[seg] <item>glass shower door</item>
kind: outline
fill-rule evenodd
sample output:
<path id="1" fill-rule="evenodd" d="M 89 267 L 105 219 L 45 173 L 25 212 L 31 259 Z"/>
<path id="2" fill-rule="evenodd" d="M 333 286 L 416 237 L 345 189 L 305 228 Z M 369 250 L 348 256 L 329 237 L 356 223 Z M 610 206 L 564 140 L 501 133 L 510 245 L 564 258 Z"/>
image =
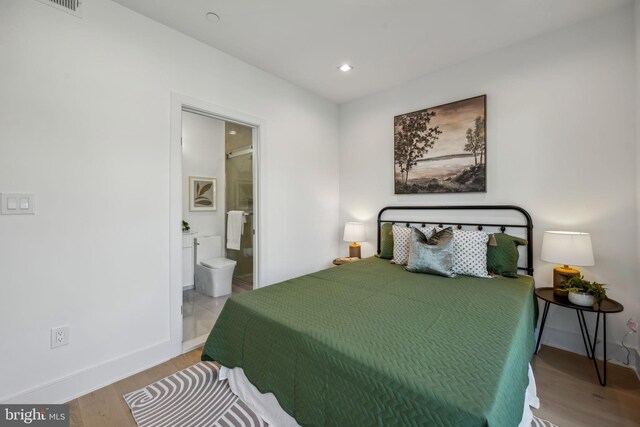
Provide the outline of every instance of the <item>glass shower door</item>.
<path id="1" fill-rule="evenodd" d="M 234 283 L 243 287 L 253 288 L 253 161 L 253 156 L 251 146 L 232 151 L 228 154 L 226 162 L 226 211 L 239 210 L 244 212 L 244 220 L 240 250 L 227 249 L 227 258 L 235 260 L 237 264 L 234 272 Z"/>

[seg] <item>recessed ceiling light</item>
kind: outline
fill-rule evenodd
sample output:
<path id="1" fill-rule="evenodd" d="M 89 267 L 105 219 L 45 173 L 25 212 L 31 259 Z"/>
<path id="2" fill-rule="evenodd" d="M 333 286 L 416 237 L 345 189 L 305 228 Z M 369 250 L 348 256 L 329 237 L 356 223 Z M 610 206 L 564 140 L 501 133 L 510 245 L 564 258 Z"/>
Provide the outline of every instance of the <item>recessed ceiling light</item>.
<path id="1" fill-rule="evenodd" d="M 209 12 L 205 14 L 206 18 L 206 19 L 212 22 L 216 23 L 220 21 L 220 16 L 217 14 L 213 12 Z"/>
<path id="2" fill-rule="evenodd" d="M 338 67 L 338 69 L 344 72 L 347 72 L 353 69 L 354 68 L 350 65 L 345 63 L 345 64 L 342 65 Z"/>
<path id="3" fill-rule="evenodd" d="M 236 131 L 234 130 L 232 130 L 228 132 L 230 133 L 228 134 L 232 135 L 236 135 Z"/>

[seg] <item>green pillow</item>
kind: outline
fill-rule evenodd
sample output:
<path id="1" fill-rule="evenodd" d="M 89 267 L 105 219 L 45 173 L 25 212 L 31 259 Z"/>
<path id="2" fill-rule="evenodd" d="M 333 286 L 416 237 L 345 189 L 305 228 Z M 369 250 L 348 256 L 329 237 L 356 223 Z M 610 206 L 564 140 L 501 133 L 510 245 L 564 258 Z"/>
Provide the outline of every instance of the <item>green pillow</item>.
<path id="1" fill-rule="evenodd" d="M 509 235 L 504 233 L 497 233 L 493 235 L 496 245 L 487 247 L 487 269 L 489 273 L 495 274 L 507 277 L 518 277 L 517 270 L 519 254 L 517 246 L 528 244 L 527 240 Z"/>
<path id="2" fill-rule="evenodd" d="M 376 255 L 380 258 L 387 259 L 393 259 L 393 249 L 394 245 L 392 227 L 392 223 L 383 223 L 381 230 L 381 247 L 380 254 Z"/>
<path id="3" fill-rule="evenodd" d="M 453 271 L 454 257 L 454 235 L 451 226 L 435 233 L 429 239 L 422 231 L 413 227 L 409 245 L 410 245 L 408 263 L 405 270 L 410 272 L 431 274 L 449 277 L 456 277 Z"/>

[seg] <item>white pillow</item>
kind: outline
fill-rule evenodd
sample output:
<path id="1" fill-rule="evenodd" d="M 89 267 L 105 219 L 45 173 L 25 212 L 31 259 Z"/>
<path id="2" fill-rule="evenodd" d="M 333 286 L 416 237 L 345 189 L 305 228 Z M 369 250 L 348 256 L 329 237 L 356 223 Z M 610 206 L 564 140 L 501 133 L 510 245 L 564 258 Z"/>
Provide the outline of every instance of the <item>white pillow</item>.
<path id="1" fill-rule="evenodd" d="M 487 245 L 489 238 L 489 234 L 483 231 L 463 230 L 453 229 L 454 241 L 454 255 L 453 270 L 456 274 L 487 278 L 492 277 L 488 274 L 487 267 Z"/>
<path id="2" fill-rule="evenodd" d="M 394 224 L 392 228 L 393 238 L 393 258 L 391 262 L 400 265 L 407 265 L 409 254 L 409 246 L 412 227 L 400 226 Z M 429 226 L 418 229 L 421 231 L 429 238 L 436 228 L 432 226 Z"/>

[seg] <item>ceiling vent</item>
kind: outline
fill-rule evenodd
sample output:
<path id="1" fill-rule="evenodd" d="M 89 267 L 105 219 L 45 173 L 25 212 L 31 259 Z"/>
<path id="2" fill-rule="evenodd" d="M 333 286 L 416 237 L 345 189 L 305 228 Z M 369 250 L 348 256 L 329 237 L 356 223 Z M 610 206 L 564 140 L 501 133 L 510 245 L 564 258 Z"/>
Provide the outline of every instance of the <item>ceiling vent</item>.
<path id="1" fill-rule="evenodd" d="M 42 3 L 49 5 L 57 9 L 68 13 L 81 18 L 82 16 L 82 4 L 80 0 L 36 0 Z"/>

